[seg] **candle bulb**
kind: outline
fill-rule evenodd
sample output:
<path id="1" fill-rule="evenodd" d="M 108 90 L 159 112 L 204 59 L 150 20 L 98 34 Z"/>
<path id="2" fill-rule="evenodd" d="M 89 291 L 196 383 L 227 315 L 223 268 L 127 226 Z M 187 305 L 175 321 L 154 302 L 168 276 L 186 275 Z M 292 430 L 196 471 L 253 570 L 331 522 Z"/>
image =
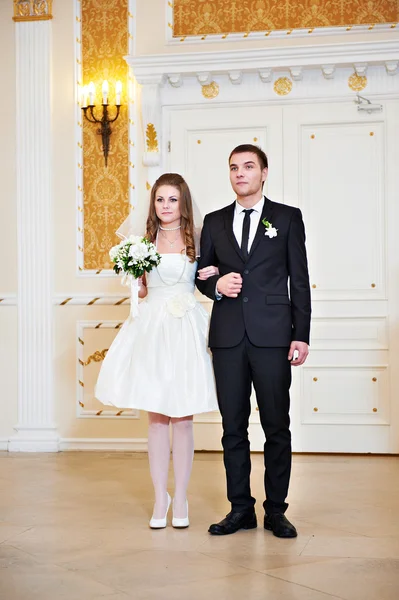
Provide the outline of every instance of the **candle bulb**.
<path id="1" fill-rule="evenodd" d="M 108 104 L 108 98 L 109 86 L 108 81 L 105 80 L 102 85 L 102 96 L 103 104 Z"/>
<path id="2" fill-rule="evenodd" d="M 95 91 L 95 87 L 93 82 L 90 82 L 89 86 L 88 87 L 89 105 L 92 106 L 94 106 Z"/>
<path id="3" fill-rule="evenodd" d="M 88 102 L 88 86 L 83 86 L 81 94 L 81 102 L 82 108 L 87 108 Z"/>
<path id="4" fill-rule="evenodd" d="M 121 104 L 121 101 L 122 85 L 121 81 L 117 81 L 116 84 L 115 88 L 116 94 L 116 100 L 115 104 L 118 106 L 122 105 Z"/>

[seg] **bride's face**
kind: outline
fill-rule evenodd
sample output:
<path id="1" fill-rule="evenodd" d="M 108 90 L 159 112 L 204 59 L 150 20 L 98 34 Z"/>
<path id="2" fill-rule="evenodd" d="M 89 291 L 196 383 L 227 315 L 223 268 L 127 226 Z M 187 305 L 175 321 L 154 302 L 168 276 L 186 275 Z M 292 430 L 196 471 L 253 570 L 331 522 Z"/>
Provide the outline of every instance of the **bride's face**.
<path id="1" fill-rule="evenodd" d="M 180 206 L 180 192 L 176 187 L 168 185 L 163 185 L 158 188 L 155 198 L 155 208 L 156 214 L 161 223 L 162 226 L 170 227 L 179 225 L 181 217 Z"/>

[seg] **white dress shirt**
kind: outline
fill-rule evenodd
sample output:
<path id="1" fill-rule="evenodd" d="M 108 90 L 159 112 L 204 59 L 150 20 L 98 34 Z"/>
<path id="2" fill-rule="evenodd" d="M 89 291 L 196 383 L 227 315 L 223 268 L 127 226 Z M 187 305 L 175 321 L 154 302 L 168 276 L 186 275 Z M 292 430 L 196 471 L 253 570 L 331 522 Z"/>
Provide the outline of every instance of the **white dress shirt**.
<path id="1" fill-rule="evenodd" d="M 264 204 L 264 197 L 262 196 L 258 203 L 251 207 L 253 211 L 250 215 L 250 226 L 248 246 L 248 253 L 250 250 L 258 227 Z M 245 215 L 244 210 L 247 209 L 236 201 L 233 220 L 233 231 L 239 247 L 241 247 L 242 233 L 243 223 Z"/>
<path id="2" fill-rule="evenodd" d="M 248 245 L 248 252 L 249 252 L 255 237 L 264 205 L 264 197 L 262 196 L 258 203 L 251 207 L 253 211 L 250 215 L 250 227 Z M 236 238 L 239 247 L 241 247 L 243 222 L 245 216 L 244 211 L 246 208 L 237 202 L 236 200 L 233 221 L 233 232 Z M 217 301 L 222 299 L 223 295 L 217 290 L 217 284 L 216 286 L 215 295 Z"/>

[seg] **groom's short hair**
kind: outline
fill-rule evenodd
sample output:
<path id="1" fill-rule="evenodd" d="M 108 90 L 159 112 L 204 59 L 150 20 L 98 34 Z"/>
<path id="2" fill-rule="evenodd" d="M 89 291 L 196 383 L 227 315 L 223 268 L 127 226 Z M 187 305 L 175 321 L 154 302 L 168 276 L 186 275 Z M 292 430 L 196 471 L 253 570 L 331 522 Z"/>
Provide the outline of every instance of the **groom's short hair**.
<path id="1" fill-rule="evenodd" d="M 258 146 L 251 144 L 242 144 L 233 149 L 229 157 L 229 163 L 230 165 L 231 157 L 235 154 L 250 152 L 256 154 L 259 160 L 262 171 L 264 168 L 268 168 L 268 161 L 266 153 Z"/>

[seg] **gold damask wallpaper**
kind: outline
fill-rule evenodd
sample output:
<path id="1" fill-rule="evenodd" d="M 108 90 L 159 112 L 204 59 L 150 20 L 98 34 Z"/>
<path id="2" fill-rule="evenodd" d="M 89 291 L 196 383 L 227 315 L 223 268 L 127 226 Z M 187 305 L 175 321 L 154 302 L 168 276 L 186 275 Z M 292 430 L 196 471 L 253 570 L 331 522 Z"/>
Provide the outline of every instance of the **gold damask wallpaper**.
<path id="1" fill-rule="evenodd" d="M 115 111 L 115 84 L 119 79 L 123 84 L 121 113 L 117 121 L 111 125 L 110 150 L 107 169 L 104 164 L 104 157 L 102 152 L 101 137 L 97 134 L 98 126 L 83 120 L 83 179 L 84 201 L 84 269 L 96 269 L 111 268 L 108 252 L 111 246 L 118 241 L 114 232 L 129 212 L 128 141 L 127 81 L 128 67 L 123 58 L 128 52 L 128 0 L 82 0 L 82 72 L 84 85 L 94 82 L 96 88 L 95 111 L 96 117 L 101 117 L 101 87 L 104 79 L 109 82 L 109 110 L 111 119 Z"/>
<path id="2" fill-rule="evenodd" d="M 173 33 L 176 37 L 195 35 L 222 34 L 231 33 L 246 33 L 258 31 L 287 30 L 302 28 L 345 26 L 360 24 L 397 23 L 399 19 L 399 0 L 240 0 L 174 0 L 173 9 L 174 16 Z"/>

